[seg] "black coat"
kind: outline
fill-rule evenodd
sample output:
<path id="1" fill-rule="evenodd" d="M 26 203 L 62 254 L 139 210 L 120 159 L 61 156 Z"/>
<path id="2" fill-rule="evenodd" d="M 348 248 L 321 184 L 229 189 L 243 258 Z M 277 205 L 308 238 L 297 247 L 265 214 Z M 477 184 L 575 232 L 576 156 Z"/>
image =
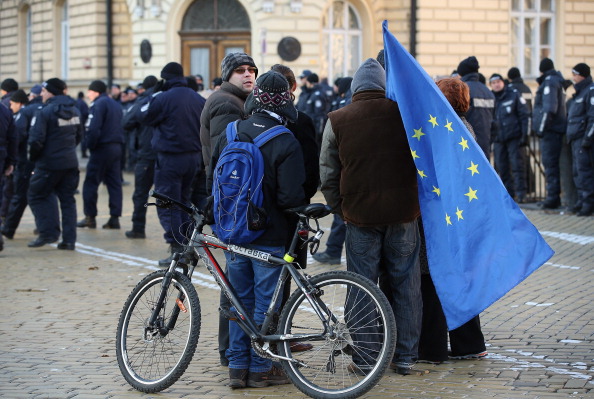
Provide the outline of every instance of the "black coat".
<path id="1" fill-rule="evenodd" d="M 121 124 L 123 113 L 121 104 L 107 96 L 107 94 L 103 93 L 93 101 L 90 108 L 86 126 L 85 141 L 88 149 L 92 150 L 103 145 L 115 143 L 124 144 L 124 134 Z"/>
<path id="2" fill-rule="evenodd" d="M 469 86 L 470 92 L 470 108 L 467 113 L 467 119 L 475 131 L 477 142 L 487 157 L 489 158 L 490 151 L 492 124 L 494 117 L 494 111 L 495 101 L 493 93 L 482 83 L 478 80 L 479 76 L 478 73 L 470 73 L 460 78 Z"/>
<path id="3" fill-rule="evenodd" d="M 500 93 L 495 93 L 495 121 L 494 136 L 496 142 L 505 142 L 514 139 L 519 139 L 528 134 L 529 122 L 529 112 L 525 101 L 519 92 L 512 87 L 507 86 Z"/>
<path id="4" fill-rule="evenodd" d="M 546 72 L 536 80 L 540 85 L 537 90 L 535 97 L 533 113 L 533 128 L 538 135 L 542 136 L 545 131 L 552 131 L 561 134 L 565 134 L 567 118 L 566 117 L 565 91 L 563 86 L 564 80 L 560 72 L 553 70 Z"/>
<path id="5" fill-rule="evenodd" d="M 567 138 L 569 142 L 583 137 L 586 132 L 594 128 L 594 84 L 590 76 L 574 86 L 576 92 L 572 98 L 568 103 L 567 134 Z"/>

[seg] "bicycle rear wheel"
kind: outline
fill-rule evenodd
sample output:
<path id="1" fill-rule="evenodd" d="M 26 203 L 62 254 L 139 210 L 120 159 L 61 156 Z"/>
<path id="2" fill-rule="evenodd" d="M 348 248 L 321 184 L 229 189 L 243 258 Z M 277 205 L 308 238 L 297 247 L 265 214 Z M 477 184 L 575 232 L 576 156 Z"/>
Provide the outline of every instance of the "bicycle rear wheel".
<path id="1" fill-rule="evenodd" d="M 359 274 L 343 271 L 333 271 L 314 276 L 310 282 L 320 291 L 312 296 L 322 309 L 324 316 L 329 319 L 329 331 L 324 333 L 324 326 L 304 294 L 299 290 L 295 291 L 288 300 L 284 307 L 280 317 L 278 334 L 323 334 L 323 339 L 308 342 L 314 346 L 312 350 L 295 354 L 291 353 L 289 341 L 278 343 L 279 354 L 297 360 L 306 366 L 287 361 L 282 361 L 283 368 L 295 386 L 304 393 L 314 398 L 355 398 L 371 390 L 383 375 L 393 356 L 396 342 L 396 333 L 395 319 L 388 301 L 377 285 Z"/>
<path id="2" fill-rule="evenodd" d="M 116 353 L 120 370 L 127 382 L 137 390 L 150 393 L 161 391 L 175 383 L 185 371 L 193 356 L 198 342 L 201 322 L 201 314 L 199 301 L 195 288 L 185 275 L 175 271 L 154 327 L 149 327 L 148 323 L 160 295 L 163 281 L 166 271 L 157 271 L 147 276 L 133 289 L 126 302 L 119 318 L 116 341 Z"/>

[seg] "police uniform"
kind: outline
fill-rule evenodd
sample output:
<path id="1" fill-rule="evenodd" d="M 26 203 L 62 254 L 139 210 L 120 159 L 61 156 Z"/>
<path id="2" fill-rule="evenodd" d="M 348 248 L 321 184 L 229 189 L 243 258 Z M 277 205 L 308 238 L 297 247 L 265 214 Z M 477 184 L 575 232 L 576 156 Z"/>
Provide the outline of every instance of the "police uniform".
<path id="1" fill-rule="evenodd" d="M 62 219 L 62 241 L 57 248 L 73 250 L 76 242 L 76 202 L 74 197 L 79 181 L 78 159 L 76 153 L 76 147 L 82 138 L 83 128 L 80 119 L 80 114 L 73 99 L 62 94 L 67 85 L 55 77 L 43 83 L 44 88 L 55 96 L 47 99 L 46 104 L 32 119 L 28 141 L 30 159 L 36 163 L 30 182 L 28 194 L 29 205 L 34 215 L 39 233 L 37 239 L 29 243 L 28 247 L 38 247 L 58 240 L 60 233 L 60 216 L 54 195 L 59 199 Z"/>
<path id="2" fill-rule="evenodd" d="M 533 113 L 533 127 L 537 135 L 541 140 L 542 160 L 545 170 L 546 199 L 541 205 L 545 208 L 553 209 L 559 207 L 561 203 L 560 198 L 561 185 L 560 180 L 560 158 L 566 126 L 566 118 L 565 95 L 563 84 L 564 80 L 560 72 L 554 70 L 553 62 L 546 58 L 541 61 L 540 70 L 543 74 L 537 79 L 539 86 L 536 92 Z"/>
<path id="3" fill-rule="evenodd" d="M 578 193 L 578 201 L 575 210 L 579 216 L 590 216 L 594 210 L 594 172 L 593 167 L 594 157 L 594 153 L 592 145 L 592 139 L 594 135 L 594 85 L 588 69 L 588 75 L 585 79 L 574 85 L 576 92 L 568 104 L 567 139 L 571 147 L 573 159 L 573 171 L 574 179 Z"/>
<path id="4" fill-rule="evenodd" d="M 526 186 L 524 166 L 520 157 L 521 146 L 527 142 L 529 123 L 529 113 L 526 102 L 518 91 L 508 85 L 501 91 L 495 94 L 495 115 L 494 134 L 495 138 L 494 142 L 495 166 L 509 194 L 519 202 L 523 202 L 526 195 Z M 510 175 L 510 163 L 512 171 Z"/>

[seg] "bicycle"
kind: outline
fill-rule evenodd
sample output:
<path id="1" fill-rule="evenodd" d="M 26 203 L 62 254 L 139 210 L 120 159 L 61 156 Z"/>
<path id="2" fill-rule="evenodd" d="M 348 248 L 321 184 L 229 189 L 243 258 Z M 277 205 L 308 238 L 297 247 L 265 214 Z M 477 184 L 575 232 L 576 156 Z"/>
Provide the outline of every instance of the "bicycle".
<path id="1" fill-rule="evenodd" d="M 140 281 L 127 298 L 119 319 L 116 340 L 116 349 L 119 368 L 127 382 L 137 390 L 149 393 L 161 391 L 171 386 L 182 376 L 191 361 L 197 346 L 201 323 L 200 302 L 191 278 L 198 261 L 202 261 L 233 306 L 224 312 L 229 319 L 236 321 L 249 337 L 257 354 L 280 362 L 291 382 L 303 393 L 314 398 L 355 398 L 371 390 L 383 375 L 391 360 L 395 349 L 395 319 L 388 301 L 376 284 L 361 275 L 346 271 L 329 271 L 312 277 L 297 269 L 294 263 L 294 252 L 298 245 L 309 245 L 310 253 L 315 253 L 323 233 L 317 220 L 329 214 L 330 210 L 325 204 L 311 204 L 288 210 L 298 215 L 298 221 L 290 248 L 284 258 L 236 245 L 228 245 L 212 235 L 204 234 L 205 218 L 202 212 L 194 206 L 189 206 L 152 191 L 156 206 L 163 208 L 178 209 L 190 214 L 195 224 L 190 241 L 182 253 L 175 253 L 168 269 L 151 273 Z M 214 248 L 281 266 L 282 270 L 263 324 L 259 327 L 247 313 L 212 253 Z M 290 277 L 298 286 L 280 312 L 280 317 L 276 312 L 285 280 Z M 312 344 L 314 349 L 296 354 L 291 353 L 290 344 L 298 341 Z M 302 232 L 306 231 L 313 233 L 309 238 Z M 273 322 L 278 318 L 275 332 Z M 309 223 L 315 220 L 315 228 Z"/>

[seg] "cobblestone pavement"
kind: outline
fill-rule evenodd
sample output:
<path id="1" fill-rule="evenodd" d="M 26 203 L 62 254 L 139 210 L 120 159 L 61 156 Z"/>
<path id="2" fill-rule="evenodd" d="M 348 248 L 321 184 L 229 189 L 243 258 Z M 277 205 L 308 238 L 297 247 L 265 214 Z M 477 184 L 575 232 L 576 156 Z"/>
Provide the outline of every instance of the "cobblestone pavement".
<path id="1" fill-rule="evenodd" d="M 6 240 L 5 249 L 0 254 L 0 288 L 2 295 L 0 310 L 0 398 L 150 398 L 303 397 L 293 386 L 233 391 L 226 387 L 227 369 L 218 365 L 218 353 L 216 348 L 218 289 L 204 268 L 200 268 L 195 283 L 201 300 L 203 325 L 196 355 L 183 377 L 170 388 L 158 394 L 146 394 L 133 390 L 120 375 L 115 354 L 115 337 L 118 317 L 127 295 L 143 276 L 157 269 L 156 261 L 167 254 L 154 207 L 149 209 L 149 225 L 146 240 L 130 240 L 124 237 L 124 231 L 130 228 L 132 185 L 124 187 L 125 199 L 121 230 L 79 229 L 77 251 L 57 251 L 55 245 L 30 250 L 26 245 L 33 237 L 33 218 L 28 210 L 14 239 Z M 594 294 L 594 219 L 526 209 L 526 213 L 557 253 L 552 259 L 481 315 L 489 356 L 481 360 L 454 361 L 438 365 L 417 365 L 418 374 L 401 377 L 389 371 L 367 397 L 376 398 L 594 398 Z M 98 226 L 107 220 L 107 192 L 101 188 Z M 308 272 L 314 273 L 343 266 L 319 265 L 310 258 Z M 330 228 L 331 216 L 322 220 L 325 227 Z M 82 209 L 81 197 L 77 195 L 78 209 Z M 315 200 L 323 201 L 319 193 Z"/>

